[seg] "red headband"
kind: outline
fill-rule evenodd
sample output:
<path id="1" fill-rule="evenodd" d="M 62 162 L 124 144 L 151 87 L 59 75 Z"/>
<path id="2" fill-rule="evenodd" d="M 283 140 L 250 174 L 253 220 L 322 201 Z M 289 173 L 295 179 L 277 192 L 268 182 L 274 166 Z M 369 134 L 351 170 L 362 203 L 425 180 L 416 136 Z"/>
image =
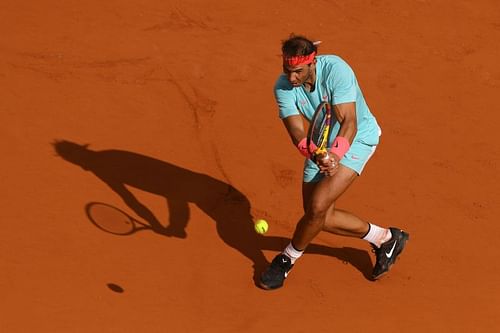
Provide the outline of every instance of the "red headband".
<path id="1" fill-rule="evenodd" d="M 307 65 L 313 62 L 314 59 L 316 55 L 316 52 L 312 52 L 311 54 L 302 56 L 292 56 L 286 57 L 288 56 L 283 55 L 283 62 L 287 65 L 291 67 L 294 67 L 302 65 Z"/>

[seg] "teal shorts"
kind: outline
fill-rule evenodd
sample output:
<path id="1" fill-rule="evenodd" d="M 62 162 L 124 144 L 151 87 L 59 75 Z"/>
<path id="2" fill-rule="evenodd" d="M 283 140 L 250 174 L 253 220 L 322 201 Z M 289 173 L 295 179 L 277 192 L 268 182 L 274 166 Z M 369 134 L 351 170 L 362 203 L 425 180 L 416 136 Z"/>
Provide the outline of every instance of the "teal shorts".
<path id="1" fill-rule="evenodd" d="M 368 161 L 374 153 L 376 149 L 377 145 L 369 145 L 365 143 L 358 141 L 354 141 L 350 148 L 341 160 L 340 164 L 353 170 L 359 175 L 361 174 Z M 309 159 L 306 159 L 304 166 L 303 181 L 306 182 L 317 182 L 321 180 L 324 176 L 320 171 L 316 163 Z"/>

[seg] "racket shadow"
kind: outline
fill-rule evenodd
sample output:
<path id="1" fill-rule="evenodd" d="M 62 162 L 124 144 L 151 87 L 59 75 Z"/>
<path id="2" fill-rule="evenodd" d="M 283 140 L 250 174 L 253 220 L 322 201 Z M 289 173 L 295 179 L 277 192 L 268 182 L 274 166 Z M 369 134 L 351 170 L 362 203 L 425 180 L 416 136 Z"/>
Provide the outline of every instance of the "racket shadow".
<path id="1" fill-rule="evenodd" d="M 121 236 L 127 236 L 143 230 L 151 230 L 151 227 L 131 216 L 129 214 L 118 208 L 108 204 L 100 202 L 90 202 L 85 207 L 85 212 L 89 220 L 99 229 L 108 233 Z"/>
<path id="2" fill-rule="evenodd" d="M 194 204 L 214 221 L 218 235 L 225 244 L 238 251 L 253 263 L 255 282 L 268 262 L 263 252 L 264 250 L 281 251 L 289 242 L 290 238 L 263 236 L 255 233 L 250 203 L 247 197 L 235 187 L 205 174 L 195 172 L 161 160 L 129 151 L 111 149 L 97 151 L 89 149 L 88 145 L 82 145 L 72 142 L 63 140 L 52 143 L 56 153 L 66 161 L 79 166 L 84 170 L 92 173 L 121 198 L 126 206 L 138 219 L 133 218 L 125 211 L 104 203 L 90 202 L 85 207 L 85 211 L 90 221 L 101 230 L 118 235 L 129 236 L 138 231 L 148 230 L 167 237 L 187 238 L 186 227 L 191 222 L 189 204 Z M 319 245 L 312 245 L 307 250 L 320 254 L 332 256 L 344 261 L 348 261 L 365 275 L 368 271 L 368 262 L 363 254 L 347 249 L 332 249 Z M 128 188 L 130 187 L 154 194 L 164 198 L 166 203 L 164 212 L 154 212 L 140 201 Z M 112 227 L 122 223 L 121 227 L 116 230 Z M 167 225 L 162 224 L 160 220 L 168 220 Z M 162 214 L 159 219 L 156 214 Z M 93 210 L 98 207 L 97 213 Z"/>

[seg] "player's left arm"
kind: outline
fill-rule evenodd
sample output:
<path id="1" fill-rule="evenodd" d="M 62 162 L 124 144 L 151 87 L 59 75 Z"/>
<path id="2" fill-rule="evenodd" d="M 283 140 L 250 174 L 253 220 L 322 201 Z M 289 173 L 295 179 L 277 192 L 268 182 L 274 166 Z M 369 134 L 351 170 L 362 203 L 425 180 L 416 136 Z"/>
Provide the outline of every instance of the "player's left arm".
<path id="1" fill-rule="evenodd" d="M 339 133 L 337 135 L 330 150 L 337 161 L 341 160 L 350 148 L 357 133 L 356 101 L 358 96 L 358 91 L 355 74 L 348 64 L 340 60 L 335 74 L 331 72 L 332 76 L 328 78 L 331 80 L 333 94 L 334 110 L 337 119 L 340 125 Z"/>
<path id="2" fill-rule="evenodd" d="M 346 139 L 351 145 L 357 132 L 356 106 L 355 102 L 350 102 L 348 103 L 343 103 L 334 105 L 334 111 L 337 119 L 340 124 L 340 128 L 337 135 Z"/>
<path id="3" fill-rule="evenodd" d="M 350 147 L 357 132 L 357 127 L 356 106 L 355 102 L 338 103 L 333 107 L 336 117 L 340 125 L 339 131 L 330 150 L 330 154 L 336 165 L 341 160 Z"/>

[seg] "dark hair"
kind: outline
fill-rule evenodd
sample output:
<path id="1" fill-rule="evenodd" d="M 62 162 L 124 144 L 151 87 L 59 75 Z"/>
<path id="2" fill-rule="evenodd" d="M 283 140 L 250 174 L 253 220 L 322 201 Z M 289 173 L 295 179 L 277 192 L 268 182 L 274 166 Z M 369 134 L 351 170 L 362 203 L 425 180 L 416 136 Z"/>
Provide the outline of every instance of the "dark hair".
<path id="1" fill-rule="evenodd" d="M 289 38 L 282 42 L 282 54 L 285 56 L 302 56 L 311 54 L 313 52 L 317 52 L 317 47 L 312 41 L 305 37 L 299 35 L 291 34 Z"/>

